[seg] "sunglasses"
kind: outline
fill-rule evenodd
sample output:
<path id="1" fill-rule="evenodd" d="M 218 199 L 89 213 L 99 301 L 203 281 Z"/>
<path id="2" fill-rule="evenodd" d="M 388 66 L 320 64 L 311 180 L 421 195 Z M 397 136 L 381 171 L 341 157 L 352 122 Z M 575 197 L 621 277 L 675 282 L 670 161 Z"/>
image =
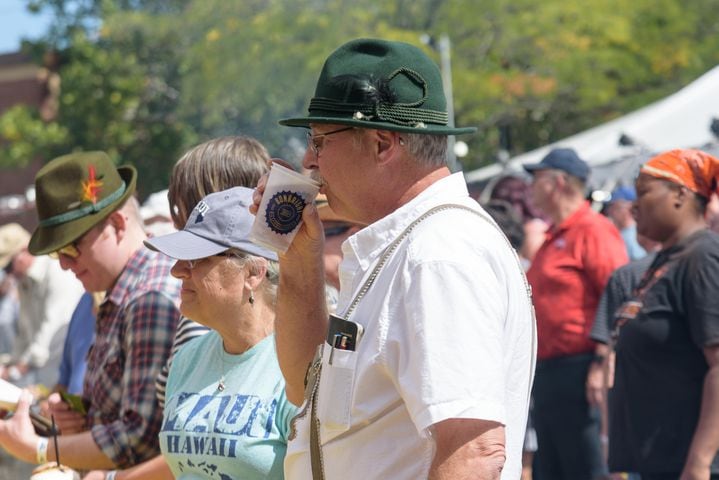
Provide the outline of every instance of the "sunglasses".
<path id="1" fill-rule="evenodd" d="M 240 252 L 231 250 L 228 250 L 217 254 L 212 256 L 219 257 L 235 257 L 239 259 L 243 259 L 247 256 Z M 203 258 L 188 260 L 184 260 L 188 265 L 189 269 L 194 269 L 198 264 L 212 257 L 203 257 Z"/>
<path id="2" fill-rule="evenodd" d="M 70 258 L 75 259 L 79 257 L 81 252 L 76 245 L 77 242 L 73 242 L 55 251 L 48 254 L 51 258 L 58 259 L 62 255 Z"/>
<path id="3" fill-rule="evenodd" d="M 82 253 L 78 245 L 93 231 L 101 231 L 107 225 L 107 221 L 103 221 L 89 230 L 77 239 L 69 244 L 55 251 L 48 254 L 51 258 L 58 259 L 61 255 L 76 260 Z"/>

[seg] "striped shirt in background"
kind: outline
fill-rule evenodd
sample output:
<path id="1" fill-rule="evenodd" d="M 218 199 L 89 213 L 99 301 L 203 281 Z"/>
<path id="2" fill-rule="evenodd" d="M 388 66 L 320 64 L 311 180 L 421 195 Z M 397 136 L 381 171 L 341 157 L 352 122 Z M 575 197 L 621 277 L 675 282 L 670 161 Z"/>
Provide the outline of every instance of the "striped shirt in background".
<path id="1" fill-rule="evenodd" d="M 156 392 L 157 398 L 160 406 L 164 411 L 165 401 L 166 389 L 169 370 L 171 366 L 173 357 L 182 346 L 193 339 L 201 336 L 209 332 L 208 328 L 189 319 L 189 318 L 182 316 L 179 323 L 175 336 L 171 354 L 167 361 L 163 366 L 155 382 Z"/>

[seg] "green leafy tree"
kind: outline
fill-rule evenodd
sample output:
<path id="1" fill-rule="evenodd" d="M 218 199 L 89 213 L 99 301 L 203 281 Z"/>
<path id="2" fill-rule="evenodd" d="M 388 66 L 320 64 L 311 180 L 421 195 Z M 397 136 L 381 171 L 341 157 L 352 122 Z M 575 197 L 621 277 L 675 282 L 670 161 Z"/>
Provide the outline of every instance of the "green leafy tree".
<path id="1" fill-rule="evenodd" d="M 325 1 L 229 1 L 211 0 L 204 2 L 193 2 L 183 16 L 195 19 L 186 32 L 191 38 L 190 46 L 183 59 L 183 73 L 181 115 L 204 137 L 226 134 L 244 133 L 259 138 L 277 155 L 296 160 L 298 148 L 305 148 L 302 132 L 278 126 L 277 119 L 305 112 L 324 58 L 337 46 L 347 40 L 386 28 L 376 11 L 375 2 L 331 0 Z"/>
<path id="2" fill-rule="evenodd" d="M 512 153 L 520 153 L 562 138 L 625 113 L 667 95 L 719 62 L 716 30 L 719 25 L 713 12 L 719 6 L 715 0 L 708 0 L 702 8 L 673 0 L 596 0 L 592 2 L 569 3 L 556 1 L 540 2 L 528 0 L 494 3 L 484 2 L 482 15 L 466 15 L 476 2 L 466 1 L 444 2 L 434 28 L 450 32 L 453 39 L 453 64 L 458 115 L 466 122 L 480 126 L 482 134 L 470 140 L 471 150 L 479 153 L 479 158 L 470 159 L 469 167 L 492 161 L 499 147 L 500 127 L 510 132 Z"/>
<path id="3" fill-rule="evenodd" d="M 61 80 L 58 115 L 51 122 L 43 122 L 31 107 L 17 107 L 0 118 L 0 163 L 4 165 L 19 165 L 38 157 L 48 160 L 56 156 L 78 150 L 105 150 L 119 163 L 130 163 L 137 167 L 141 175 L 139 189 L 143 195 L 166 186 L 170 170 L 191 130 L 177 118 L 174 111 L 177 105 L 177 92 L 171 82 L 177 80 L 175 54 L 176 34 L 174 28 L 164 29 L 156 22 L 153 30 L 141 28 L 143 24 L 128 11 L 118 35 L 110 36 L 113 14 L 91 40 L 91 33 L 78 21 L 59 16 L 68 36 L 56 41 L 55 45 L 65 45 L 59 50 L 60 62 L 58 70 Z M 44 42 L 33 47 L 40 52 L 53 47 Z M 91 4 L 108 2 L 86 2 L 85 11 L 89 11 Z M 47 1 L 57 8 L 65 3 Z"/>
<path id="4" fill-rule="evenodd" d="M 31 109 L 24 106 L 16 106 L 9 109 L 4 115 L 0 116 L 0 137 L 3 141 L 2 154 L 2 163 L 0 163 L 3 167 L 15 167 L 27 165 L 28 161 L 36 156 L 38 150 L 51 149 L 56 146 L 65 144 L 69 135 L 68 130 L 56 122 L 48 124 L 41 119 L 37 110 Z"/>

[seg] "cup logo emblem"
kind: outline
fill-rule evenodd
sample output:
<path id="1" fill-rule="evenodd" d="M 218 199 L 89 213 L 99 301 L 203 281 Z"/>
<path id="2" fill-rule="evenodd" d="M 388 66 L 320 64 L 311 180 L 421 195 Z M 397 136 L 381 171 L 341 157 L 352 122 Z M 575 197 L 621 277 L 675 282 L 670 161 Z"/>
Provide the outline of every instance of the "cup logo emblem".
<path id="1" fill-rule="evenodd" d="M 268 202 L 265 214 L 265 219 L 268 226 L 273 232 L 283 235 L 291 232 L 297 227 L 301 220 L 302 212 L 306 204 L 303 198 L 298 193 L 287 191 L 280 191 L 271 197 Z"/>

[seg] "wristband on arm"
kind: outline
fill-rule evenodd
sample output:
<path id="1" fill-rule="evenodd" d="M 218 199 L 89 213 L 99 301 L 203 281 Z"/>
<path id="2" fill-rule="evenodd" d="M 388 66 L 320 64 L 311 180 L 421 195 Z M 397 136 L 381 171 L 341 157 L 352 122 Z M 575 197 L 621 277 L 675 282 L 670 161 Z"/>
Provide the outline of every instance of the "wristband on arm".
<path id="1" fill-rule="evenodd" d="M 47 463 L 47 459 L 48 439 L 45 437 L 39 437 L 36 447 L 36 463 L 41 464 L 41 465 Z"/>

